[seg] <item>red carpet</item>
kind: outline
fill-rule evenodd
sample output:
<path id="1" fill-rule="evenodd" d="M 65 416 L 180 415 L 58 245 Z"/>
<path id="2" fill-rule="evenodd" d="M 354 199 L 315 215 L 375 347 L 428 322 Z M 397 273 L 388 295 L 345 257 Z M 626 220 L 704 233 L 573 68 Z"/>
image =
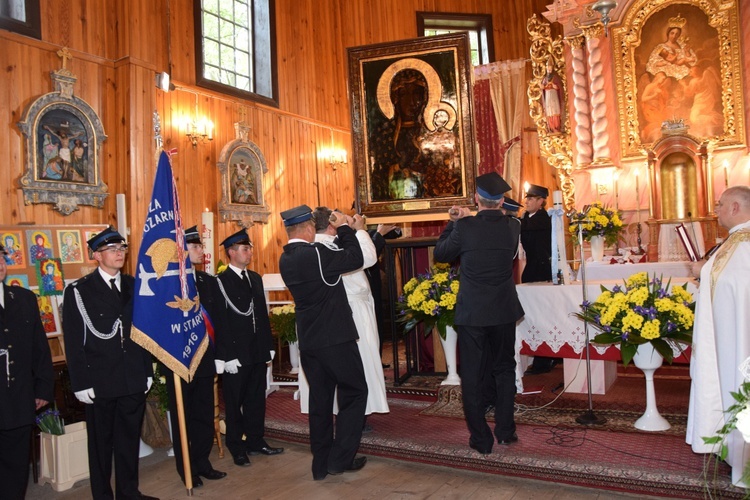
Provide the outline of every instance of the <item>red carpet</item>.
<path id="1" fill-rule="evenodd" d="M 550 425 L 542 419 L 537 423 L 519 423 L 518 430 L 519 442 L 510 446 L 496 445 L 492 454 L 485 457 L 468 448 L 468 432 L 462 418 L 450 418 L 420 414 L 437 399 L 424 400 L 429 391 L 419 386 L 425 383 L 416 380 L 416 388 L 398 387 L 393 397 L 389 394 L 390 414 L 374 414 L 367 419 L 374 430 L 363 436 L 360 452 L 400 459 L 586 486 L 676 498 L 704 498 L 707 493 L 704 477 L 704 456 L 694 454 L 684 442 L 684 432 L 674 436 L 667 433 L 617 432 L 576 425 L 573 419 L 569 425 Z M 299 402 L 293 400 L 293 390 L 285 389 L 268 396 L 266 422 L 267 436 L 301 442 L 309 442 L 306 416 L 299 413 Z M 713 498 L 742 498 L 744 491 L 730 486 L 728 467 L 721 465 L 714 480 L 711 470 Z M 685 393 L 681 387 L 672 394 L 662 389 L 664 405 L 659 405 L 660 410 L 674 406 L 678 413 L 687 407 L 681 403 Z M 626 407 L 623 401 L 616 401 L 617 393 L 613 390 L 609 395 L 599 396 L 595 406 Z M 587 408 L 587 395 L 565 395 L 562 406 Z M 517 402 L 529 405 L 551 395 L 548 388 L 541 395 L 518 397 Z M 406 399 L 411 391 L 420 400 Z M 543 376 L 555 380 L 557 368 L 553 373 Z M 627 384 L 635 392 L 640 383 Z M 546 387 L 553 386 L 539 378 Z M 627 409 L 633 411 L 632 403 Z"/>

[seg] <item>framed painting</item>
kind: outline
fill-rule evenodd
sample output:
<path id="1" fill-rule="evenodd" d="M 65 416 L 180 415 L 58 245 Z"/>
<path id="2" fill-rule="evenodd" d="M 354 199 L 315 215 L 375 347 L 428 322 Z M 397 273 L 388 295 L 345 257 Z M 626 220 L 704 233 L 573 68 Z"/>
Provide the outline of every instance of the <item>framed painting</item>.
<path id="1" fill-rule="evenodd" d="M 620 27 L 613 28 L 616 78 L 621 119 L 621 139 L 626 155 L 641 155 L 643 147 L 654 143 L 671 130 L 687 128 L 687 133 L 698 139 L 728 144 L 744 142 L 744 108 L 742 87 L 738 11 L 736 2 L 725 0 L 675 0 L 667 3 L 650 0 L 637 0 L 629 8 Z"/>
<path id="2" fill-rule="evenodd" d="M 27 230 L 26 235 L 29 252 L 29 263 L 33 266 L 42 260 L 54 257 L 51 230 L 40 229 L 38 230 Z"/>
<path id="3" fill-rule="evenodd" d="M 4 258 L 6 265 L 9 269 L 26 267 L 27 258 L 25 255 L 25 249 L 21 235 L 21 233 L 16 231 L 10 231 L 8 232 L 4 232 L 0 235 L 0 239 L 6 251 Z"/>
<path id="4" fill-rule="evenodd" d="M 44 330 L 48 337 L 61 333 L 60 311 L 58 302 L 56 297 L 40 294 L 40 291 L 38 287 L 32 287 L 32 291 L 36 294 L 42 322 Z"/>
<path id="5" fill-rule="evenodd" d="M 62 295 L 65 286 L 62 263 L 60 258 L 49 258 L 38 261 L 35 268 L 39 294 L 43 296 Z"/>
<path id="6" fill-rule="evenodd" d="M 63 230 L 57 230 L 57 236 L 58 254 L 63 264 L 74 263 L 83 263 L 83 254 L 81 238 L 81 234 L 79 230 L 75 229 L 67 229 Z"/>
<path id="7" fill-rule="evenodd" d="M 476 173 L 471 88 L 471 65 L 469 57 L 469 39 L 466 33 L 454 34 L 357 47 L 348 49 L 353 145 L 358 211 L 369 216 L 395 216 L 404 220 L 427 220 L 447 217 L 447 209 L 453 205 L 473 206 L 474 184 Z"/>
<path id="8" fill-rule="evenodd" d="M 218 207 L 222 220 L 234 220 L 241 226 L 246 228 L 251 226 L 254 222 L 267 222 L 270 215 L 270 209 L 264 204 L 262 177 L 268 170 L 265 158 L 259 147 L 247 139 L 249 127 L 238 121 L 235 125 L 237 138 L 223 146 L 217 165 L 221 173 L 222 183 L 222 197 Z"/>
<path id="9" fill-rule="evenodd" d="M 29 282 L 27 274 L 8 274 L 5 281 L 7 286 L 17 286 L 29 289 Z"/>
<path id="10" fill-rule="evenodd" d="M 52 79 L 58 91 L 46 94 L 33 101 L 26 109 L 18 125 L 26 140 L 26 170 L 20 181 L 26 204 L 45 203 L 55 203 L 55 209 L 67 216 L 78 208 L 79 204 L 91 205 L 102 208 L 104 199 L 108 196 L 107 189 L 101 178 L 101 166 L 99 162 L 99 147 L 106 138 L 101 122 L 92 108 L 83 100 L 73 95 L 73 85 L 77 79 L 65 68 L 52 73 Z"/>

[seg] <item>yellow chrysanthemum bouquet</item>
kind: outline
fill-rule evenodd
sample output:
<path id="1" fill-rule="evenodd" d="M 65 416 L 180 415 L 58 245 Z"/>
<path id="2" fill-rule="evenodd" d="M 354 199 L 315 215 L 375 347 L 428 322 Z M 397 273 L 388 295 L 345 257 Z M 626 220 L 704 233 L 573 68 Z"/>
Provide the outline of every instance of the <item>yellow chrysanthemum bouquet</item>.
<path id="1" fill-rule="evenodd" d="M 457 271 L 448 264 L 435 264 L 427 273 L 410 279 L 403 287 L 403 293 L 397 303 L 398 321 L 404 324 L 404 331 L 408 332 L 419 323 L 423 324 L 426 335 L 436 326 L 442 338 L 446 339 L 446 325 L 454 325 L 456 300 L 459 287 L 459 279 Z"/>
<path id="2" fill-rule="evenodd" d="M 631 275 L 625 282 L 625 286 L 616 286 L 611 290 L 601 286 L 602 294 L 593 302 L 584 302 L 581 306 L 581 311 L 573 314 L 588 323 L 601 332 L 591 342 L 598 344 L 620 344 L 623 364 L 627 366 L 634 356 L 639 345 L 651 342 L 656 351 L 660 353 L 669 364 L 673 360 L 673 346 L 683 351 L 683 345 L 689 345 L 692 340 L 695 304 L 692 294 L 687 291 L 684 285 L 671 285 L 671 280 L 664 284 L 661 278 L 654 277 L 650 279 L 646 272 Z"/>
<path id="3" fill-rule="evenodd" d="M 274 307 L 270 309 L 269 319 L 273 331 L 282 342 L 289 343 L 297 342 L 295 308 L 294 304 L 286 304 L 286 305 Z"/>
<path id="4" fill-rule="evenodd" d="M 573 215 L 572 219 L 585 221 L 582 225 L 582 233 L 584 241 L 590 241 L 592 236 L 602 236 L 607 245 L 611 245 L 616 243 L 623 228 L 623 224 L 618 211 L 607 208 L 600 202 L 595 202 L 591 206 L 587 214 L 580 212 Z M 569 231 L 576 242 L 578 233 L 578 224 L 574 224 L 571 220 Z"/>

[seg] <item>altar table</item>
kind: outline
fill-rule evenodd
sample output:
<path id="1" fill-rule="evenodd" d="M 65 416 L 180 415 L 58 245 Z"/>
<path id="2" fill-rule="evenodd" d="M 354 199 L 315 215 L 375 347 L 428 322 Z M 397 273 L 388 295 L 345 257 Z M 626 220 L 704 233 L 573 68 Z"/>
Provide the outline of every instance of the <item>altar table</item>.
<path id="1" fill-rule="evenodd" d="M 586 262 L 586 276 L 587 282 L 607 280 L 619 280 L 619 284 L 625 279 L 634 274 L 641 272 L 646 272 L 650 275 L 663 276 L 664 279 L 673 278 L 673 283 L 681 283 L 691 275 L 691 261 L 674 261 L 672 262 L 657 262 L 637 263 L 611 264 L 607 262 Z"/>

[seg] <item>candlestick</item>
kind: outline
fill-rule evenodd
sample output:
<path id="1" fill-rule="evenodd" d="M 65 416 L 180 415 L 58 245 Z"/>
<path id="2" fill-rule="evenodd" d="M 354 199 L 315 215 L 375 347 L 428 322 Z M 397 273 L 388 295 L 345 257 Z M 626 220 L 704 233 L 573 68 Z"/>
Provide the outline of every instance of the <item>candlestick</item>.
<path id="1" fill-rule="evenodd" d="M 615 210 L 616 212 L 619 208 L 619 188 L 618 184 L 619 172 L 615 172 L 614 177 L 613 175 L 614 189 L 614 200 Z"/>
<path id="2" fill-rule="evenodd" d="M 639 181 L 639 171 L 636 167 L 635 172 L 635 184 L 636 192 L 637 206 L 637 210 L 640 211 L 640 202 Z"/>

